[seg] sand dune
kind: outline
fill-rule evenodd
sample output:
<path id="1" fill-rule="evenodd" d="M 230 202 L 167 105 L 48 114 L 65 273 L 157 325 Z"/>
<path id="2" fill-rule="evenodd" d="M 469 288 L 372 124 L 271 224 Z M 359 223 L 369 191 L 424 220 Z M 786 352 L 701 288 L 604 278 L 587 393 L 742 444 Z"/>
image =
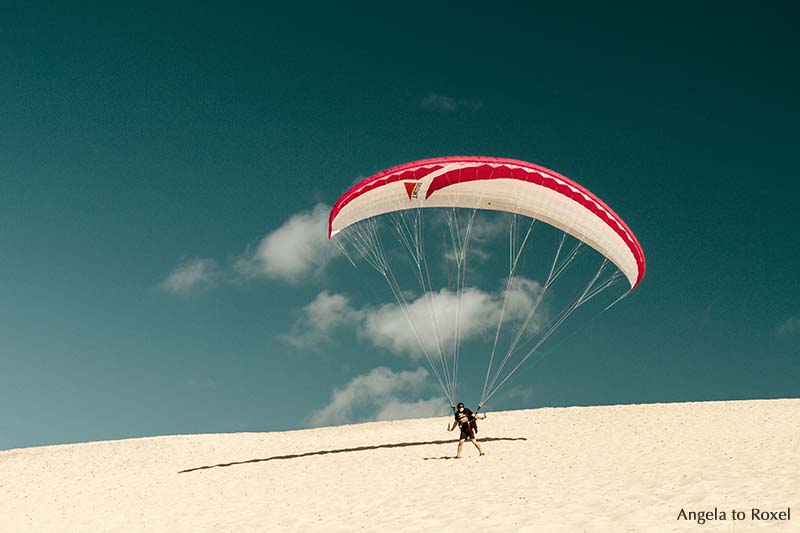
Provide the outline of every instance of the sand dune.
<path id="1" fill-rule="evenodd" d="M 456 447 L 445 418 L 381 422 L 289 432 L 172 436 L 0 451 L 0 531 L 312 531 L 740 531 L 756 530 L 800 531 L 800 399 L 544 409 L 491 413 L 479 428 L 487 455 L 482 457 L 467 443 L 462 460 L 452 460 Z M 717 508 L 717 516 L 701 525 L 696 519 L 679 519 L 679 512 L 710 512 Z M 751 508 L 774 512 L 770 520 L 753 520 Z M 746 519 L 733 521 L 732 510 L 746 511 Z M 779 520 L 779 512 L 790 508 L 790 520 Z"/>

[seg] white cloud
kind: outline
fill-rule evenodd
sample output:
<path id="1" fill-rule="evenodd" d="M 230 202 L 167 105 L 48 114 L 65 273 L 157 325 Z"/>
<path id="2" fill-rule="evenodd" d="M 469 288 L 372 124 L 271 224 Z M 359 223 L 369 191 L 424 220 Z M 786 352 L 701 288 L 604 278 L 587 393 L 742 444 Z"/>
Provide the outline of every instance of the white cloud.
<path id="1" fill-rule="evenodd" d="M 483 102 L 457 98 L 439 94 L 431 93 L 420 101 L 420 106 L 426 109 L 438 110 L 439 111 L 451 112 L 463 109 L 475 111 L 479 109 L 483 106 Z"/>
<path id="2" fill-rule="evenodd" d="M 472 221 L 468 244 L 467 254 L 470 261 L 478 260 L 485 261 L 493 257 L 497 252 L 497 242 L 508 242 L 512 216 L 507 213 L 484 211 L 476 214 Z M 441 217 L 436 223 L 446 228 L 450 223 L 456 222 L 462 233 L 465 232 L 472 216 L 471 210 L 464 210 L 460 212 L 456 221 L 451 220 L 452 212 L 441 212 L 434 215 Z M 518 216 L 519 231 L 517 244 L 520 245 L 529 226 L 531 219 L 522 216 Z M 448 241 L 444 249 L 444 256 L 446 264 L 452 264 L 455 260 L 455 253 L 452 242 Z"/>
<path id="3" fill-rule="evenodd" d="M 488 212 L 476 217 L 470 234 L 470 247 L 475 243 L 484 247 L 488 243 L 496 243 L 499 238 L 503 237 L 507 240 L 510 226 L 513 216 L 505 213 L 496 213 Z M 517 216 L 518 223 L 521 230 L 527 230 L 526 222 L 529 223 L 532 219 L 522 216 Z"/>
<path id="4" fill-rule="evenodd" d="M 403 308 L 397 304 L 386 304 L 366 314 L 361 333 L 374 344 L 390 350 L 395 353 L 407 353 L 418 358 L 422 356 L 417 338 L 417 333 L 429 352 L 435 351 L 437 337 L 446 346 L 453 342 L 456 332 L 456 321 L 459 299 L 456 293 L 447 289 L 443 289 L 438 292 L 430 293 L 409 302 L 406 310 L 417 328 L 410 327 Z M 477 335 L 495 325 L 497 316 L 494 312 L 497 306 L 491 295 L 475 288 L 468 288 L 461 292 L 460 305 L 460 339 L 468 339 Z"/>
<path id="5" fill-rule="evenodd" d="M 333 425 L 366 420 L 384 420 L 444 415 L 448 413 L 448 403 L 443 397 L 434 397 L 426 400 L 408 401 L 423 393 L 429 388 L 428 373 L 424 368 L 419 368 L 414 371 L 405 371 L 395 372 L 385 367 L 377 367 L 367 373 L 355 377 L 344 386 L 335 389 L 328 404 L 312 414 L 308 421 L 310 426 Z"/>
<path id="6" fill-rule="evenodd" d="M 421 340 L 429 353 L 437 353 L 437 342 L 443 344 L 448 352 L 456 337 L 456 318 L 460 315 L 459 338 L 463 341 L 496 331 L 504 301 L 503 290 L 491 293 L 475 288 L 465 288 L 462 292 L 460 302 L 457 293 L 446 289 L 409 299 L 405 310 L 397 303 L 355 308 L 345 295 L 322 292 L 303 309 L 301 318 L 293 325 L 291 334 L 282 339 L 299 348 L 317 347 L 330 340 L 333 332 L 339 327 L 349 327 L 355 330 L 359 337 L 396 354 L 404 354 L 416 360 L 424 356 L 419 344 Z M 506 298 L 504 320 L 506 330 L 510 321 L 523 320 L 534 305 L 541 288 L 539 282 L 517 277 Z M 541 303 L 526 329 L 531 333 L 538 331 L 545 317 L 545 306 Z M 406 312 L 415 326 L 410 326 Z"/>
<path id="7" fill-rule="evenodd" d="M 800 316 L 795 316 L 789 318 L 778 325 L 777 330 L 778 335 L 783 336 L 790 336 L 800 334 Z"/>
<path id="8" fill-rule="evenodd" d="M 522 277 L 516 277 L 508 291 L 506 306 L 505 320 L 517 320 L 525 318 L 535 304 L 538 297 L 542 289 L 542 285 L 538 281 L 532 280 Z M 537 310 L 533 316 L 529 326 L 537 331 L 542 327 L 546 312 L 546 307 L 540 302 Z M 503 305 L 499 300 L 496 304 Z"/>
<path id="9" fill-rule="evenodd" d="M 439 396 L 424 400 L 419 400 L 415 402 L 406 402 L 393 398 L 383 403 L 377 413 L 374 415 L 373 420 L 396 420 L 414 418 L 425 418 L 441 416 L 446 416 L 452 413 L 444 397 Z"/>
<path id="10" fill-rule="evenodd" d="M 324 290 L 310 303 L 303 308 L 300 320 L 296 321 L 289 335 L 283 336 L 283 340 L 298 348 L 314 348 L 327 341 L 331 340 L 331 334 L 341 326 L 348 323 L 356 323 L 362 319 L 362 313 L 351 306 L 349 298 L 341 294 L 332 294 Z"/>
<path id="11" fill-rule="evenodd" d="M 161 289 L 174 294 L 185 294 L 212 286 L 216 282 L 219 272 L 215 261 L 211 259 L 196 258 L 179 264 L 159 286 Z"/>
<path id="12" fill-rule="evenodd" d="M 505 242 L 508 251 L 509 234 L 512 228 L 512 221 L 516 219 L 515 239 L 517 252 L 524 242 L 529 251 L 532 246 L 533 237 L 536 231 L 534 219 L 521 215 L 513 215 L 508 213 L 486 212 L 475 218 L 470 235 L 468 252 L 471 260 L 476 259 L 484 261 L 496 257 L 498 242 Z M 524 241 L 527 233 L 528 240 Z"/>
<path id="13" fill-rule="evenodd" d="M 293 215 L 280 227 L 264 236 L 253 251 L 249 250 L 241 257 L 236 260 L 234 267 L 239 273 L 249 277 L 264 277 L 281 280 L 290 283 L 297 283 L 309 276 L 318 276 L 338 253 L 336 246 L 327 239 L 327 229 L 330 206 L 318 204 L 310 210 Z"/>
<path id="14" fill-rule="evenodd" d="M 397 304 L 387 304 L 365 314 L 360 334 L 374 344 L 398 354 L 405 353 L 414 358 L 422 357 L 417 334 L 429 353 L 436 353 L 437 338 L 448 350 L 456 338 L 456 322 L 460 313 L 459 339 L 465 341 L 496 330 L 503 304 L 503 291 L 488 293 L 476 288 L 466 288 L 462 291 L 459 310 L 457 293 L 447 289 L 421 296 L 407 303 L 407 311 L 416 328 L 411 328 L 402 307 Z M 503 323 L 524 319 L 532 308 L 541 287 L 539 282 L 518 278 L 508 292 Z M 527 327 L 531 333 L 539 330 L 544 316 L 544 308 L 541 304 Z"/>

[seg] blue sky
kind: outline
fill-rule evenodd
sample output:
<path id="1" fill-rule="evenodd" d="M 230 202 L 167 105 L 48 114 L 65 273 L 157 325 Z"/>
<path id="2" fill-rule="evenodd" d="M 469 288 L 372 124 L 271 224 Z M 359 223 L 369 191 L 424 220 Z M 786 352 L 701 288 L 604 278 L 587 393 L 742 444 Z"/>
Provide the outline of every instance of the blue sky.
<path id="1" fill-rule="evenodd" d="M 160 434 L 282 430 L 324 423 L 439 412 L 438 392 L 423 362 L 394 354 L 344 327 L 332 328 L 328 339 L 311 347 L 292 343 L 317 301 L 342 311 L 382 295 L 357 293 L 355 271 L 327 251 L 320 215 L 355 181 L 392 165 L 430 156 L 468 154 L 513 157 L 550 167 L 584 184 L 613 207 L 636 233 L 647 255 L 648 273 L 639 289 L 586 330 L 516 377 L 494 409 L 551 406 L 797 396 L 800 379 L 800 240 L 797 234 L 798 64 L 795 7 L 787 3 L 758 8 L 695 6 L 597 8 L 587 5 L 460 4 L 438 7 L 372 5 L 279 7 L 210 4 L 165 8 L 157 4 L 0 6 L 0 246 L 0 449 Z"/>

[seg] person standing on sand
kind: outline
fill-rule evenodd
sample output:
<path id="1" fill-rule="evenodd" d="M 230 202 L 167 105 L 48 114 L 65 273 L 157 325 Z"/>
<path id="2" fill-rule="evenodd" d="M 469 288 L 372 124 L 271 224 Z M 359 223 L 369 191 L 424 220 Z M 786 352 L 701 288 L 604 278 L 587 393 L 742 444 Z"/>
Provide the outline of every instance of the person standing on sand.
<path id="1" fill-rule="evenodd" d="M 485 454 L 475 436 L 474 421 L 477 419 L 485 419 L 487 414 L 475 414 L 470 410 L 465 407 L 463 403 L 458 403 L 454 421 L 452 425 L 448 424 L 448 431 L 453 431 L 458 425 L 460 428 L 460 437 L 458 445 L 456 459 L 461 457 L 463 445 L 465 440 L 470 440 L 477 448 L 481 456 Z"/>

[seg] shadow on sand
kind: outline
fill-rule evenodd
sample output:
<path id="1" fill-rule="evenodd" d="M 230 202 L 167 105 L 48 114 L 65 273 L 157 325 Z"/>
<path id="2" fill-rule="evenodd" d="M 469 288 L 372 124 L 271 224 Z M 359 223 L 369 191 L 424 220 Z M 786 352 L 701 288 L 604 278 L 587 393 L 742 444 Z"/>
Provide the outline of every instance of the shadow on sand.
<path id="1" fill-rule="evenodd" d="M 197 467 L 179 471 L 178 473 L 186 473 L 200 470 L 233 466 L 277 460 L 293 459 L 311 456 L 354 452 L 390 448 L 398 448 L 431 445 L 454 444 L 458 441 L 450 440 L 442 440 L 423 442 L 413 442 L 386 444 L 370 446 L 365 446 L 341 449 L 325 450 L 295 454 L 274 456 L 270 457 L 257 459 Z M 523 441 L 528 440 L 524 437 L 488 437 L 490 438 L 479 439 L 481 443 L 487 442 L 510 441 Z M 424 458 L 427 459 L 440 459 L 438 458 Z M 449 457 L 441 457 L 441 459 L 446 459 Z"/>

